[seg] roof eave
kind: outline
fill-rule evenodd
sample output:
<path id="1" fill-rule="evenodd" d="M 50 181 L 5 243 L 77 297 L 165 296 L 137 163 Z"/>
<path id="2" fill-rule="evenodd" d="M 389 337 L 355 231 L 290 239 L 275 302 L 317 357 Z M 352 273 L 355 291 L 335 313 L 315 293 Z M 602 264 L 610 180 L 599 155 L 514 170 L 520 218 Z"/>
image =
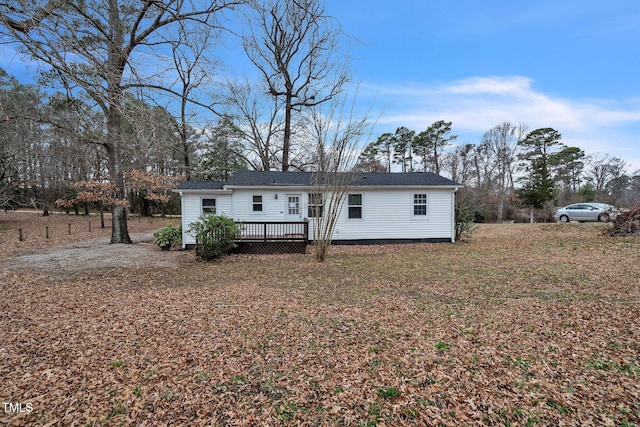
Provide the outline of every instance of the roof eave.
<path id="1" fill-rule="evenodd" d="M 288 190 L 300 190 L 314 187 L 312 185 L 296 184 L 254 184 L 252 185 L 225 185 L 225 188 L 230 190 L 255 189 L 262 189 L 269 188 L 267 189 Z"/>
<path id="2" fill-rule="evenodd" d="M 351 189 L 392 189 L 415 188 L 442 189 L 455 189 L 455 190 L 465 187 L 462 185 L 445 184 L 437 185 L 429 184 L 379 185 L 372 184 L 364 185 L 353 184 L 348 186 Z M 290 184 L 256 184 L 254 185 L 226 185 L 225 188 L 229 190 L 258 189 L 265 189 L 265 188 L 281 190 L 303 190 L 312 189 L 320 187 L 324 187 L 324 185 L 312 185 Z M 327 187 L 331 187 L 330 183 Z"/>
<path id="3" fill-rule="evenodd" d="M 392 185 L 359 185 L 356 184 L 349 186 L 349 188 L 366 189 L 399 189 L 414 188 L 437 189 L 458 189 L 464 187 L 461 185 L 448 185 L 440 184 L 442 185 L 426 184 L 414 184 Z"/>
<path id="4" fill-rule="evenodd" d="M 225 189 L 184 189 L 176 188 L 178 189 L 173 189 L 172 192 L 177 193 L 183 194 L 184 193 L 191 193 L 222 194 L 231 194 L 232 192 L 231 190 Z"/>

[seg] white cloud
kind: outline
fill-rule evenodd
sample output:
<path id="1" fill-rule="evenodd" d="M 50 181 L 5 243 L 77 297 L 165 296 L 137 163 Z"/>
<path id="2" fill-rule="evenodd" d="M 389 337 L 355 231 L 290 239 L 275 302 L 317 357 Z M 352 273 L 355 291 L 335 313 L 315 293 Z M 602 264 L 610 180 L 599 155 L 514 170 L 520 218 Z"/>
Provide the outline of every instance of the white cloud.
<path id="1" fill-rule="evenodd" d="M 453 121 L 453 132 L 459 134 L 461 142 L 478 142 L 484 132 L 504 121 L 526 124 L 530 130 L 543 127 L 551 127 L 561 132 L 565 144 L 578 146 L 589 154 L 600 152 L 623 158 L 629 162 L 631 170 L 640 168 L 640 100 L 570 99 L 545 93 L 535 88 L 533 79 L 521 76 L 473 77 L 456 81 L 431 85 L 411 83 L 393 86 L 367 86 L 368 91 L 375 92 L 379 102 L 390 104 L 378 122 L 378 128 L 392 132 L 398 125 L 421 131 L 437 120 Z"/>
<path id="2" fill-rule="evenodd" d="M 446 92 L 454 94 L 463 94 L 467 95 L 480 94 L 513 95 L 520 96 L 527 95 L 530 91 L 532 80 L 528 78 L 515 76 L 517 77 L 474 77 L 454 82 L 444 87 Z"/>

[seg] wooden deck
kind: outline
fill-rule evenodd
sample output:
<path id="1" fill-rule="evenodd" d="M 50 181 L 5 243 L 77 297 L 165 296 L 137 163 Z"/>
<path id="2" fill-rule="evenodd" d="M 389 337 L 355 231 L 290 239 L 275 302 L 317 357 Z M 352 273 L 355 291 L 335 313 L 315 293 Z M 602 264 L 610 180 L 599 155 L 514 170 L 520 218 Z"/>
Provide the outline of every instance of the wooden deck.
<path id="1" fill-rule="evenodd" d="M 241 226 L 241 236 L 237 241 L 238 247 L 235 252 L 242 253 L 306 253 L 306 247 L 309 241 L 309 225 L 308 221 L 294 222 L 264 222 L 245 221 L 237 223 Z"/>

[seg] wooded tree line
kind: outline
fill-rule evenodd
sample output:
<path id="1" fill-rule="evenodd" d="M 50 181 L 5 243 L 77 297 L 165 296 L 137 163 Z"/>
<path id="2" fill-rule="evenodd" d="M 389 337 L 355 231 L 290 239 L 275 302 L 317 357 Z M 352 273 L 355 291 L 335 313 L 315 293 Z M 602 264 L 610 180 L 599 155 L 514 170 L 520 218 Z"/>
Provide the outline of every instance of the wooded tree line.
<path id="1" fill-rule="evenodd" d="M 56 201 L 63 201 L 59 206 L 78 209 L 103 201 L 109 206 L 114 205 L 117 198 L 114 183 L 108 179 L 108 157 L 104 146 L 94 140 L 100 133 L 100 119 L 91 109 L 84 109 L 81 102 L 57 92 L 47 93 L 37 85 L 24 85 L 0 68 L 0 105 L 4 119 L 0 123 L 0 178 L 1 192 L 0 203 L 4 209 L 24 206 L 53 207 Z M 131 142 L 121 154 L 127 181 L 126 185 L 130 208 L 136 213 L 153 213 L 152 201 L 166 203 L 165 197 L 157 198 L 160 192 L 164 195 L 170 194 L 169 187 L 142 181 L 140 173 L 159 179 L 179 178 L 182 172 L 180 142 L 175 131 L 175 121 L 168 112 L 160 107 L 152 107 L 129 96 L 122 104 L 128 112 L 123 124 L 123 135 Z M 74 206 L 66 202 L 76 197 L 80 203 Z M 86 188 L 92 188 L 93 197 L 88 197 Z M 108 196 L 110 187 L 113 194 Z M 69 132 L 70 127 L 77 132 Z"/>
<path id="2" fill-rule="evenodd" d="M 207 2 L 168 0 L 149 2 L 130 0 L 37 0 L 30 2 L 0 2 L 0 38 L 38 66 L 30 85 L 0 70 L 0 204 L 5 207 L 34 204 L 41 206 L 77 197 L 79 182 L 112 184 L 91 202 L 120 206 L 124 200 L 134 212 L 178 209 L 162 200 L 167 191 L 161 187 L 134 187 L 152 179 L 131 181 L 131 174 L 142 173 L 165 182 L 174 179 L 226 179 L 234 170 L 331 170 L 355 140 L 365 138 L 369 113 L 354 111 L 346 96 L 357 92 L 352 83 L 348 54 L 349 38 L 319 0 L 218 0 Z M 384 134 L 365 147 L 357 167 L 363 170 L 435 171 L 467 186 L 461 195 L 479 219 L 509 219 L 519 203 L 539 205 L 535 193 L 542 185 L 531 178 L 537 172 L 551 173 L 553 195 L 559 202 L 595 199 L 626 205 L 638 202 L 638 173 L 627 174 L 623 160 L 603 156 L 588 156 L 577 148 L 565 147 L 553 138 L 548 148 L 524 145 L 527 135 L 523 127 L 506 123 L 488 131 L 480 142 L 453 145 L 452 123 L 441 120 L 418 132 L 401 127 L 393 134 Z M 220 62 L 220 48 L 241 52 L 245 60 L 241 70 Z M 118 215 L 111 242 L 127 242 L 126 217 Z M 339 128 L 327 141 L 327 127 Z M 528 196 L 517 189 L 535 189 Z M 343 121 L 327 121 L 326 117 L 340 117 Z M 530 176 L 529 185 L 520 179 Z"/>
<path id="3" fill-rule="evenodd" d="M 561 140 L 561 133 L 554 129 L 544 128 L 528 131 L 526 125 L 503 122 L 486 131 L 477 143 L 454 144 L 458 136 L 452 134 L 452 123 L 440 119 L 421 131 L 400 127 L 393 133 L 384 133 L 364 147 L 355 168 L 362 171 L 389 172 L 393 170 L 410 171 L 430 171 L 448 177 L 466 187 L 457 194 L 462 208 L 472 212 L 476 220 L 483 221 L 525 220 L 523 208 L 537 208 L 537 220 L 552 220 L 552 205 L 560 206 L 581 201 L 597 201 L 623 207 L 640 204 L 640 169 L 630 173 L 624 160 L 604 154 L 588 154 L 578 147 L 566 146 Z"/>
<path id="4" fill-rule="evenodd" d="M 136 169 L 147 173 L 182 174 L 186 177 L 215 177 L 241 167 L 288 170 L 292 167 L 301 168 L 319 158 L 313 143 L 301 135 L 317 114 L 339 96 L 343 96 L 350 76 L 342 43 L 345 38 L 338 21 L 326 14 L 322 0 L 216 0 L 207 2 L 167 0 L 146 3 L 133 0 L 38 0 L 31 2 L 0 2 L 0 41 L 12 45 L 40 71 L 37 86 L 24 85 L 4 73 L 3 109 L 2 186 L 3 204 L 24 203 L 26 198 L 42 203 L 49 202 L 78 178 L 112 181 L 116 200 L 127 199 L 126 172 Z M 216 54 L 221 47 L 243 51 L 253 73 L 224 68 Z M 125 211 L 114 207 L 112 243 L 129 242 Z M 22 90 L 34 99 L 15 98 Z"/>

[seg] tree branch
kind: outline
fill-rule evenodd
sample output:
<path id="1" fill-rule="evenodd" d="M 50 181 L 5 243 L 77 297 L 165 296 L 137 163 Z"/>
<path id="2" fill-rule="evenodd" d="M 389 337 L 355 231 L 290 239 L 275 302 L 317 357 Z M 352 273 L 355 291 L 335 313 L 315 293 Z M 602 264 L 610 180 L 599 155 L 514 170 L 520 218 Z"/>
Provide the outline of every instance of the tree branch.
<path id="1" fill-rule="evenodd" d="M 17 21 L 5 15 L 2 16 L 2 21 L 9 29 L 26 34 L 27 33 L 40 25 L 42 21 L 50 15 L 66 1 L 62 0 L 51 0 L 42 8 L 37 10 L 31 19 L 29 19 L 22 21 Z M 11 10 L 16 10 L 12 6 Z"/>

